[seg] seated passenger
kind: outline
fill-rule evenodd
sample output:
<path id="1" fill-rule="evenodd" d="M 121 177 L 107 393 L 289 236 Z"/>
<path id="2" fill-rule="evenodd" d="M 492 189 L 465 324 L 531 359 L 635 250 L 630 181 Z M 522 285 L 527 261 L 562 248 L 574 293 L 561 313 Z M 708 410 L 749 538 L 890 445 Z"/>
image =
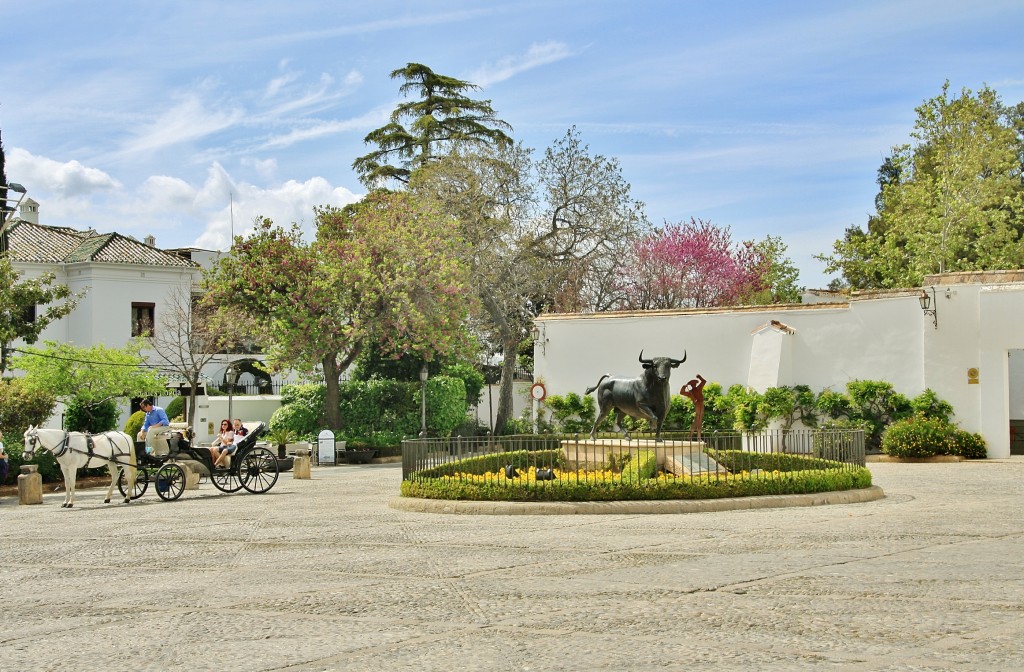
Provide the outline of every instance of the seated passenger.
<path id="1" fill-rule="evenodd" d="M 234 437 L 233 441 L 235 445 L 239 444 L 249 432 L 244 426 L 240 419 L 236 418 L 233 422 Z"/>
<path id="2" fill-rule="evenodd" d="M 214 466 L 217 467 L 225 466 L 221 464 L 225 457 L 233 452 L 235 448 L 234 443 L 234 434 L 231 421 L 225 418 L 220 424 L 219 433 L 213 442 L 210 448 Z"/>

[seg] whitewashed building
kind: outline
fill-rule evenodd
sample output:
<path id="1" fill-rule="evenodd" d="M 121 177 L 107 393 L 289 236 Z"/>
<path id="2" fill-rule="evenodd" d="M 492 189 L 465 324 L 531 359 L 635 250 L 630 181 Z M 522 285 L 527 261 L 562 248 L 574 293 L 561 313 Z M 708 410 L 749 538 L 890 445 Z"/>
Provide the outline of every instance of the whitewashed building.
<path id="1" fill-rule="evenodd" d="M 535 379 L 544 384 L 548 394 L 582 393 L 605 373 L 627 378 L 640 374 L 639 355 L 681 358 L 685 350 L 687 359 L 672 376 L 673 394 L 696 373 L 727 388 L 738 383 L 761 391 L 774 386 L 808 385 L 816 392 L 829 388 L 843 392 L 849 380 L 883 380 L 892 383 L 896 390 L 912 398 L 928 387 L 953 405 L 960 427 L 984 435 L 990 458 L 1024 452 L 1024 270 L 943 274 L 926 278 L 925 289 L 856 293 L 847 300 L 834 293 L 812 296 L 803 304 L 718 309 L 542 315 L 535 320 Z M 926 313 L 919 299 L 924 291 L 931 301 Z"/>

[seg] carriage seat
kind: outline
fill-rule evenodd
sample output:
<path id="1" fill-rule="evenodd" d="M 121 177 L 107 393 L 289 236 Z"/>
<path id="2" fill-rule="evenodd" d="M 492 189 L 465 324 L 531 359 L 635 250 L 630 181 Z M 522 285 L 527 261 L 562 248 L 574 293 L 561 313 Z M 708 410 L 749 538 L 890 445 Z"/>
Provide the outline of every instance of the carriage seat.
<path id="1" fill-rule="evenodd" d="M 165 456 L 178 452 L 180 443 L 183 439 L 187 440 L 190 436 L 190 429 L 188 424 L 183 422 L 173 422 L 166 426 L 153 427 L 148 430 L 145 443 L 147 448 L 152 448 L 149 452 L 155 456 Z"/>
<path id="2" fill-rule="evenodd" d="M 231 457 L 251 449 L 259 439 L 266 431 L 266 424 L 260 420 L 256 422 L 242 422 L 243 426 L 248 430 L 248 434 L 237 444 L 235 452 L 227 458 L 226 464 L 230 467 Z"/>

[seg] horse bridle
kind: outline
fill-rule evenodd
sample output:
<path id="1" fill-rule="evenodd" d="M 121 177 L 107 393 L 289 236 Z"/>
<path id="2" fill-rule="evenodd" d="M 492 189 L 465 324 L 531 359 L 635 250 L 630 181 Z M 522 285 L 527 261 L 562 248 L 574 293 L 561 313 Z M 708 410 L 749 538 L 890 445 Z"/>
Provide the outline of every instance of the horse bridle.
<path id="1" fill-rule="evenodd" d="M 30 460 L 34 458 L 38 441 L 38 428 L 33 428 L 28 434 L 28 450 L 23 451 L 23 456 Z M 60 444 L 52 449 L 49 449 L 56 459 L 65 454 L 69 448 L 69 432 L 65 430 L 63 439 Z"/>

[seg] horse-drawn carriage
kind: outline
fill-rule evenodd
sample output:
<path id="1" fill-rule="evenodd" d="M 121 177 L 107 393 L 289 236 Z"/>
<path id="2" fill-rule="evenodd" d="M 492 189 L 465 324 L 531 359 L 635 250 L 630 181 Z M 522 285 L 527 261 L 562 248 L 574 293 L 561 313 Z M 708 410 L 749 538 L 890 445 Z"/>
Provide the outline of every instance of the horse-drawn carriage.
<path id="1" fill-rule="evenodd" d="M 163 431 L 150 431 L 146 441 L 134 441 L 124 432 L 107 432 L 95 435 L 56 429 L 29 428 L 25 433 L 25 457 L 30 460 L 38 449 L 45 449 L 53 454 L 62 470 L 67 493 L 63 507 L 73 507 L 76 477 L 78 468 L 107 466 L 112 478 L 105 502 L 109 503 L 115 481 L 125 503 L 144 495 L 152 481 L 159 497 L 169 502 L 183 495 L 190 474 L 208 478 L 215 487 L 225 493 L 233 493 L 243 489 L 254 494 L 266 494 L 276 483 L 279 476 L 278 459 L 266 448 L 255 444 L 266 431 L 265 423 L 259 422 L 249 426 L 250 431 L 238 444 L 225 467 L 215 467 L 209 447 L 191 445 L 192 436 L 188 428 L 157 428 Z M 135 478 L 130 477 L 134 468 Z"/>
<path id="2" fill-rule="evenodd" d="M 191 433 L 186 428 L 153 434 L 152 429 L 146 441 L 135 441 L 137 471 L 131 499 L 136 499 L 145 493 L 149 485 L 151 471 L 156 492 L 160 498 L 169 501 L 179 498 L 185 490 L 189 472 L 197 474 L 199 478 L 207 478 L 219 491 L 233 493 L 243 489 L 254 494 L 264 494 L 276 484 L 279 474 L 278 460 L 267 448 L 254 445 L 266 431 L 266 423 L 258 422 L 248 426 L 249 432 L 236 446 L 225 467 L 215 467 L 210 449 L 204 446 L 193 446 Z M 118 488 L 122 495 L 127 495 L 128 479 L 123 471 L 118 481 Z"/>

